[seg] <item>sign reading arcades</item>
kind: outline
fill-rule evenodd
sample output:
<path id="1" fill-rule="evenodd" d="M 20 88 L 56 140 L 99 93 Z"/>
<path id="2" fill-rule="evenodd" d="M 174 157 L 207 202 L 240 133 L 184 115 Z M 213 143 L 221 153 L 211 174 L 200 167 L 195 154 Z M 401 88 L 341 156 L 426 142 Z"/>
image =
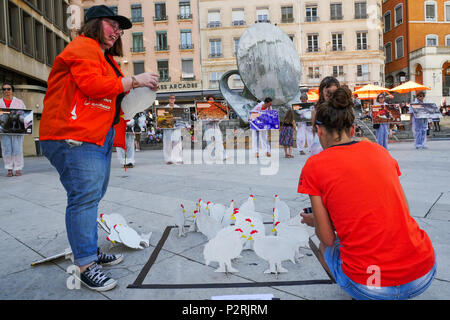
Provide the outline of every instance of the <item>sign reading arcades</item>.
<path id="1" fill-rule="evenodd" d="M 197 90 L 201 87 L 199 82 L 181 82 L 179 83 L 160 83 L 158 89 L 161 91 L 173 91 L 175 90 L 184 91 L 182 90 L 189 91 L 194 89 Z"/>

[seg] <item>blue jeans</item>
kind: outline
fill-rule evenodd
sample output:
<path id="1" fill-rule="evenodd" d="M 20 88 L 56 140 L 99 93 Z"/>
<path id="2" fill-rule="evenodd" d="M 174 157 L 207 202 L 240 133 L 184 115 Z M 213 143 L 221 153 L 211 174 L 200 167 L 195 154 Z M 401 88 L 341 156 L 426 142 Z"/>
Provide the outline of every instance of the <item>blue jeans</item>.
<path id="1" fill-rule="evenodd" d="M 115 132 L 112 127 L 108 133 L 103 146 L 84 142 L 79 146 L 70 145 L 64 140 L 46 140 L 40 142 L 43 153 L 57 170 L 62 184 L 67 192 L 66 225 L 68 238 L 74 257 L 75 264 L 79 266 L 85 266 L 97 260 L 98 237 L 97 230 L 97 223 L 98 205 L 105 193 L 108 185 L 110 173 L 112 148 Z"/>
<path id="2" fill-rule="evenodd" d="M 425 291 L 430 285 L 436 274 L 436 262 L 432 269 L 425 275 L 413 281 L 402 285 L 386 287 L 372 287 L 356 283 L 346 276 L 342 269 L 342 261 L 340 258 L 340 244 L 338 239 L 335 243 L 332 247 L 327 247 L 324 254 L 324 258 L 330 270 L 338 285 L 348 294 L 355 299 L 360 300 L 400 300 L 409 299 L 419 295 Z"/>

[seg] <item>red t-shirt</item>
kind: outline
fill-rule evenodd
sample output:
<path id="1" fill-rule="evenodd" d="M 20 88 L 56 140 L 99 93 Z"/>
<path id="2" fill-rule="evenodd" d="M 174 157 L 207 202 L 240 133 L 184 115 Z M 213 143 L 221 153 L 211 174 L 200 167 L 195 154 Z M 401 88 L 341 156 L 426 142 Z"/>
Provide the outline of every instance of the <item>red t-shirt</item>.
<path id="1" fill-rule="evenodd" d="M 340 249 L 343 271 L 352 281 L 368 286 L 368 280 L 374 273 L 372 265 L 380 269 L 380 286 L 394 286 L 404 284 L 417 279 L 429 272 L 433 266 L 435 259 L 432 244 L 428 236 L 410 215 L 398 176 L 401 175 L 397 161 L 390 156 L 389 152 L 379 145 L 371 142 L 364 141 L 344 145 L 331 147 L 308 159 L 302 170 L 297 192 L 321 197 L 330 217 L 342 246 Z"/>
<path id="2" fill-rule="evenodd" d="M 6 106 L 6 108 L 10 108 L 10 107 L 12 100 L 13 99 L 10 100 L 6 100 L 4 97 L 3 99 Z"/>

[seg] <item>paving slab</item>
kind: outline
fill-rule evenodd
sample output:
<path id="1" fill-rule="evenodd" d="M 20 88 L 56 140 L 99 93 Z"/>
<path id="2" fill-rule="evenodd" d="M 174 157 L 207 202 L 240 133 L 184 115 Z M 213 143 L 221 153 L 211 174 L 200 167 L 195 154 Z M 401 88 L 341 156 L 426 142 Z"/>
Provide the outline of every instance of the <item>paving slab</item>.
<path id="1" fill-rule="evenodd" d="M 225 288 L 163 289 L 131 289 L 127 286 L 132 284 L 148 261 L 167 227 L 173 225 L 173 215 L 182 202 L 189 210 L 193 210 L 198 198 L 227 205 L 234 199 L 237 208 L 253 193 L 257 211 L 264 213 L 265 221 L 271 221 L 273 195 L 277 194 L 289 205 L 292 217 L 310 204 L 308 197 L 297 193 L 298 178 L 307 156 L 296 155 L 293 159 L 273 156 L 270 160 L 275 170 L 272 175 L 262 175 L 262 169 L 269 166 L 254 159 L 251 165 L 248 149 L 245 154 L 246 165 L 233 160 L 231 164 L 205 164 L 165 165 L 161 149 L 136 152 L 136 166 L 125 171 L 113 153 L 110 186 L 99 206 L 99 213 L 121 213 L 131 227 L 140 233 L 152 232 L 150 247 L 136 251 L 107 241 L 105 232 L 99 228 L 99 246 L 108 252 L 125 254 L 125 262 L 107 269 L 118 282 L 118 288 L 105 293 L 96 293 L 86 289 L 68 290 L 66 283 L 71 262 L 63 258 L 33 267 L 29 265 L 34 261 L 62 252 L 69 247 L 64 223 L 66 196 L 56 171 L 44 157 L 25 157 L 24 176 L 8 178 L 0 175 L 0 187 L 3 195 L 0 207 L 0 252 L 5 253 L 0 263 L 0 299 L 7 300 L 15 299 L 122 300 L 126 299 L 183 300 L 204 300 L 216 295 L 271 293 L 282 300 L 346 300 L 351 299 L 336 284 Z M 427 141 L 428 150 L 416 150 L 410 141 L 389 144 L 390 153 L 398 161 L 402 174 L 400 180 L 407 196 L 412 215 L 432 240 L 438 263 L 437 277 L 425 293 L 415 299 L 450 299 L 450 193 L 450 141 L 446 140 Z M 219 283 L 315 280 L 327 279 L 327 275 L 309 249 L 301 249 L 305 256 L 296 265 L 289 261 L 282 263 L 290 272 L 278 276 L 263 274 L 268 264 L 250 251 L 244 251 L 242 258 L 233 263 L 240 272 L 229 276 L 214 272 L 217 262 L 206 266 L 202 254 L 206 239 L 201 233 L 190 233 L 184 238 L 178 238 L 175 227 L 170 233 L 144 280 L 143 284 L 176 283 Z"/>

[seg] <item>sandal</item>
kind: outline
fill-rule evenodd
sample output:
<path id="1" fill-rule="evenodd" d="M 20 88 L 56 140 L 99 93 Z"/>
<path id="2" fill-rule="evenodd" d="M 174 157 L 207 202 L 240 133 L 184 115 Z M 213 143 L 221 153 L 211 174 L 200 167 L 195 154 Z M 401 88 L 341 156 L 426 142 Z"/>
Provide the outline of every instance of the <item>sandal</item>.
<path id="1" fill-rule="evenodd" d="M 21 170 L 17 170 L 16 169 L 15 176 L 21 176 L 22 175 Z"/>
<path id="2" fill-rule="evenodd" d="M 8 170 L 7 177 L 12 177 L 13 175 L 13 171 L 12 170 Z"/>

